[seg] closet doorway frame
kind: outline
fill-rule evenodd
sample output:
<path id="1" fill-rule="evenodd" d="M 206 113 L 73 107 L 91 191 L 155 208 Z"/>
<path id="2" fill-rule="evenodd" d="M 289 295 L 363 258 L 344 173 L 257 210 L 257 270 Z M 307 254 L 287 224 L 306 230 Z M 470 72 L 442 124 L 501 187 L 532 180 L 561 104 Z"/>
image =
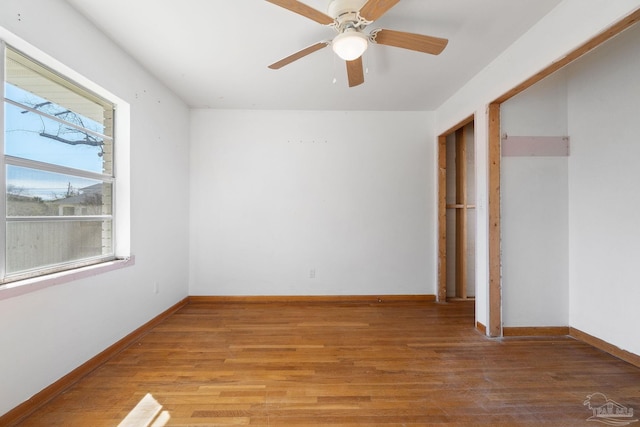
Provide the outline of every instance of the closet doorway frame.
<path id="1" fill-rule="evenodd" d="M 590 52 L 627 29 L 640 22 L 640 6 L 598 34 L 577 47 L 572 51 L 489 103 L 487 109 L 488 131 L 488 237 L 488 270 L 489 274 L 488 299 L 488 325 L 484 326 L 476 322 L 476 328 L 490 337 L 502 337 L 501 258 L 500 176 L 501 170 L 501 147 L 500 114 L 501 104 Z M 446 137 L 475 120 L 473 114 L 438 136 L 438 271 L 438 280 L 437 301 L 446 302 Z"/>

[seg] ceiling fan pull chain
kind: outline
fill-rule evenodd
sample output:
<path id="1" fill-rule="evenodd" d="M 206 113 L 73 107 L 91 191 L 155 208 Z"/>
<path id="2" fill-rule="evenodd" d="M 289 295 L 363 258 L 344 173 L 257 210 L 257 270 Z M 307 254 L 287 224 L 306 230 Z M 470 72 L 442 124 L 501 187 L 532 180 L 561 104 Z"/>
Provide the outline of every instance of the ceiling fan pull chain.
<path id="1" fill-rule="evenodd" d="M 332 57 L 332 72 L 333 76 L 332 83 L 335 85 L 337 83 L 336 70 L 336 55 L 331 55 Z"/>

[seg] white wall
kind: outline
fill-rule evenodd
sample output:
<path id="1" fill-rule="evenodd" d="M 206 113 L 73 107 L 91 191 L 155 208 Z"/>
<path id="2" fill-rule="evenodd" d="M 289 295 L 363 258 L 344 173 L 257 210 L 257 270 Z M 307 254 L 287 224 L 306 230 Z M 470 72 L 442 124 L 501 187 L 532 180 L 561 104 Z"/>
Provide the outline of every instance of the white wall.
<path id="1" fill-rule="evenodd" d="M 131 250 L 136 259 L 134 266 L 0 301 L 0 344 L 0 414 L 4 413 L 43 389 L 180 300 L 187 295 L 188 251 L 188 165 L 189 111 L 181 101 L 153 78 L 61 0 L 1 0 L 0 5 L 0 36 L 27 53 L 44 52 L 130 104 L 131 118 L 130 143 L 131 183 Z M 155 295 L 153 286 L 156 281 L 160 284 L 160 293 Z"/>
<path id="2" fill-rule="evenodd" d="M 486 105 L 543 69 L 564 57 L 586 41 L 599 34 L 621 19 L 640 7 L 640 0 L 564 0 L 484 69 L 470 80 L 436 110 L 436 133 L 440 134 L 449 129 L 475 112 L 484 115 Z"/>
<path id="3" fill-rule="evenodd" d="M 569 293 L 568 274 L 568 157 L 530 156 L 501 157 L 501 218 L 503 326 L 568 326 Z M 509 136 L 545 136 L 562 137 L 567 135 L 567 85 L 564 71 L 551 76 L 501 105 L 501 131 Z"/>
<path id="4" fill-rule="evenodd" d="M 609 0 L 565 0 L 540 21 L 489 65 L 474 77 L 436 111 L 436 134 L 441 134 L 474 113 L 476 130 L 475 135 L 477 167 L 477 213 L 478 227 L 476 231 L 477 264 L 476 277 L 476 320 L 484 324 L 488 325 L 488 291 L 489 285 L 487 249 L 488 245 L 488 150 L 487 105 L 511 89 L 572 51 L 586 41 L 605 30 L 612 24 L 640 7 L 640 0 L 621 0 L 613 2 Z"/>
<path id="5" fill-rule="evenodd" d="M 572 326 L 636 354 L 640 354 L 640 311 L 637 306 L 640 299 L 640 287 L 637 268 L 640 257 L 640 226 L 637 218 L 640 207 L 640 138 L 640 26 L 636 25 L 571 67 L 569 75 L 569 129 L 572 139 L 572 150 L 569 167 L 570 211 L 570 321 Z"/>
<path id="6" fill-rule="evenodd" d="M 0 301 L 0 343 L 0 414 L 11 409 L 187 295 L 186 275 L 191 235 L 190 293 L 195 294 L 280 294 L 435 293 L 435 136 L 475 112 L 476 118 L 478 209 L 478 320 L 486 324 L 487 252 L 487 151 L 486 104 L 639 6 L 640 0 L 566 0 L 437 110 L 437 125 L 429 113 L 262 112 L 194 111 L 191 127 L 185 105 L 60 0 L 0 1 L 0 32 L 4 38 L 18 36 L 131 104 L 131 247 L 137 263 L 132 267 Z M 607 61 L 598 62 L 596 70 L 577 71 L 569 92 L 569 118 L 573 149 L 570 164 L 570 324 L 640 355 L 635 325 L 640 324 L 639 311 L 632 306 L 640 289 L 634 282 L 633 261 L 638 258 L 638 226 L 631 215 L 638 207 L 634 161 L 639 153 L 633 138 L 637 133 L 637 57 L 616 57 L 617 68 Z M 191 187 L 189 183 L 189 130 L 193 133 Z M 581 90 L 597 81 L 603 85 L 594 93 Z M 152 292 L 155 281 L 160 283 L 160 294 Z M 590 112 L 578 106 L 600 106 Z M 309 279 L 310 269 L 316 269 L 316 278 Z M 626 84 L 616 82 L 626 72 Z M 191 192 L 191 232 L 188 225 Z"/>
<path id="7" fill-rule="evenodd" d="M 436 273 L 435 264 L 435 152 L 432 114 L 407 112 L 246 111 L 196 110 L 192 112 L 191 205 L 191 261 L 190 294 L 195 295 L 290 295 L 435 294 Z"/>

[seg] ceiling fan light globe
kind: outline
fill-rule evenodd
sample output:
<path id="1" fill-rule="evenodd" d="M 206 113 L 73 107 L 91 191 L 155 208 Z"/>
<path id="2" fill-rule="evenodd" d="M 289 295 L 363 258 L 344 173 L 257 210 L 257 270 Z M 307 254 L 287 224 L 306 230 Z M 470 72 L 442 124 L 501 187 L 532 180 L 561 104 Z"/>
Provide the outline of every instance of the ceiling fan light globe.
<path id="1" fill-rule="evenodd" d="M 345 32 L 335 37 L 332 43 L 332 48 L 337 55 L 344 60 L 351 61 L 360 57 L 366 50 L 368 46 L 368 39 L 366 35 L 356 31 Z"/>

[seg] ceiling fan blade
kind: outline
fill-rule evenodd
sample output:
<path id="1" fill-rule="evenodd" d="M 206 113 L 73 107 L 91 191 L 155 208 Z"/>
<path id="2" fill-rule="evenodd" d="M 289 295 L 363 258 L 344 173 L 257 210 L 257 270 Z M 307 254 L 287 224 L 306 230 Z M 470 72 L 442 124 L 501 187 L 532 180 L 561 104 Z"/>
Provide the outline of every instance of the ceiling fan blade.
<path id="1" fill-rule="evenodd" d="M 361 17 L 368 21 L 374 21 L 378 19 L 390 9 L 397 4 L 401 0 L 368 0 L 368 2 L 361 8 L 359 13 Z"/>
<path id="2" fill-rule="evenodd" d="M 306 56 L 328 46 L 330 43 L 326 41 L 322 41 L 315 44 L 299 51 L 287 57 L 268 66 L 268 68 L 273 69 L 280 69 L 280 68 Z"/>
<path id="3" fill-rule="evenodd" d="M 364 83 L 364 72 L 363 68 L 362 57 L 356 59 L 351 61 L 346 61 L 349 87 L 353 87 Z"/>
<path id="4" fill-rule="evenodd" d="M 279 6 L 298 14 L 313 20 L 321 24 L 325 25 L 329 25 L 334 23 L 334 19 L 327 15 L 299 1 L 295 0 L 265 0 L 271 3 Z"/>
<path id="5" fill-rule="evenodd" d="M 448 44 L 448 39 L 391 30 L 382 29 L 372 32 L 372 39 L 375 43 L 407 49 L 435 55 L 440 54 Z"/>

